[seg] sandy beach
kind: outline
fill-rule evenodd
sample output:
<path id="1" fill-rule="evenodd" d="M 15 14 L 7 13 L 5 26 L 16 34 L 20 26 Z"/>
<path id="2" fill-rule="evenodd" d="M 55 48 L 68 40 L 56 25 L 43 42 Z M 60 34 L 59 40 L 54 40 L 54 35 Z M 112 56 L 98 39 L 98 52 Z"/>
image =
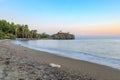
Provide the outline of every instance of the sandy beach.
<path id="1" fill-rule="evenodd" d="M 80 60 L 76 60 L 64 57 L 59 56 L 45 52 L 35 50 L 23 47 L 19 45 L 14 45 L 16 44 L 11 43 L 11 40 L 3 40 L 5 41 L 0 41 L 0 54 L 3 54 L 4 50 L 6 49 L 10 55 L 14 56 L 15 57 L 20 59 L 17 61 L 24 59 L 28 59 L 28 61 L 41 64 L 48 65 L 51 63 L 53 63 L 61 65 L 62 66 L 58 69 L 57 70 L 58 72 L 62 71 L 64 74 L 64 72 L 68 74 L 69 77 L 70 75 L 75 73 L 74 77 L 79 76 L 78 78 L 74 78 L 74 79 L 71 77 L 72 78 L 60 79 L 61 80 L 77 80 L 75 79 L 82 80 L 120 80 L 120 70 L 114 69 L 110 67 L 102 65 L 100 65 L 92 63 L 85 61 Z M 34 79 L 37 80 L 43 80 L 41 79 Z M 53 80 L 57 80 L 59 79 L 50 79 Z M 52 69 L 54 70 L 54 68 L 49 68 Z M 83 76 L 83 77 L 80 76 L 84 75 Z M 20 78 L 19 80 L 21 80 Z M 55 69 L 56 71 L 56 68 Z"/>

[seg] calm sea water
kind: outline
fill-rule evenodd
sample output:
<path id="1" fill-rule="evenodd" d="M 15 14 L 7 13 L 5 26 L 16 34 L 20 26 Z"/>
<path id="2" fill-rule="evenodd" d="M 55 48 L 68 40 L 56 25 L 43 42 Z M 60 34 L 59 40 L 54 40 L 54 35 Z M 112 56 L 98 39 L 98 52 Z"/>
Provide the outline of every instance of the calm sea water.
<path id="1" fill-rule="evenodd" d="M 20 41 L 21 40 L 14 41 L 15 44 L 30 48 L 42 51 L 50 52 L 49 53 L 58 55 L 67 57 L 79 60 L 83 60 L 99 64 L 109 66 L 115 68 L 120 69 L 120 39 L 83 39 L 79 40 L 36 40 Z"/>

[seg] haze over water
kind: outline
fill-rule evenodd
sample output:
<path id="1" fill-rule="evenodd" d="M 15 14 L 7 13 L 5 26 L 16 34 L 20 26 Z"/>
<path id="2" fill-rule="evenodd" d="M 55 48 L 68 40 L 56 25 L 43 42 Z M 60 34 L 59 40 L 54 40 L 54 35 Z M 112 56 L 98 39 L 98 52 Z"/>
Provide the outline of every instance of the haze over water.
<path id="1" fill-rule="evenodd" d="M 120 69 L 120 39 L 82 39 L 78 40 L 36 40 L 20 41 L 14 41 L 14 43 L 19 45 L 34 49 L 47 52 L 58 55 L 67 57 L 75 59 L 89 61 L 91 62 L 100 64 L 109 66 L 115 68 Z"/>

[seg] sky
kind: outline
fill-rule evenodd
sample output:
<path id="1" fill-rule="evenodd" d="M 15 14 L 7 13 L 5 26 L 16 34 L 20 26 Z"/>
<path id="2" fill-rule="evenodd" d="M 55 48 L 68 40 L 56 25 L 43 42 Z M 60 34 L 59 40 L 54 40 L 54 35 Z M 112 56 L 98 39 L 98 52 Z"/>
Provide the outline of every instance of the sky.
<path id="1" fill-rule="evenodd" d="M 112 35 L 119 36 L 120 34 L 120 0 L 0 0 L 0 19 L 4 19 L 8 21 L 17 23 L 18 24 L 28 24 L 30 29 L 37 29 L 39 33 L 41 33 L 45 32 L 51 34 L 55 33 L 61 30 L 64 32 L 69 32 L 76 35 Z"/>

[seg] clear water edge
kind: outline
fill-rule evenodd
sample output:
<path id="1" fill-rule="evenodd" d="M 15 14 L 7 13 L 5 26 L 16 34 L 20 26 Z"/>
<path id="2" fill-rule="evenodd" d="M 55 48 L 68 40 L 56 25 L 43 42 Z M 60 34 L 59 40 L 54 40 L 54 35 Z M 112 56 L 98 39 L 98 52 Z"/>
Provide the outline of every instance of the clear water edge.
<path id="1" fill-rule="evenodd" d="M 82 51 L 83 50 L 79 51 L 74 51 L 76 50 L 71 51 L 68 49 L 69 50 L 64 49 L 60 49 L 61 47 L 65 48 L 63 47 L 66 43 L 66 41 L 63 41 L 62 43 L 63 43 L 65 44 L 61 44 L 61 42 L 61 40 L 57 42 L 57 46 L 60 45 L 61 45 L 64 45 L 60 47 L 60 46 L 56 49 L 56 48 L 53 47 L 57 47 L 55 46 L 51 47 L 51 45 L 55 44 L 56 45 L 55 42 L 55 40 L 36 40 L 22 41 L 16 40 L 18 41 L 13 41 L 13 43 L 19 45 L 33 49 L 43 51 L 48 52 L 52 54 L 55 54 L 61 56 L 67 57 L 78 60 L 82 60 L 90 62 L 95 63 L 102 65 L 105 65 L 113 68 L 118 69 L 120 70 L 120 59 L 119 55 L 118 57 L 113 56 L 115 57 L 111 56 L 113 57 L 105 56 L 100 56 L 100 53 L 99 55 L 95 55 L 95 53 L 85 52 L 84 50 Z M 113 51 L 118 53 L 112 53 L 115 54 L 120 54 L 119 51 L 120 53 L 119 49 L 117 49 L 119 50 L 115 49 L 115 51 Z M 94 45 L 96 42 L 95 43 L 94 39 L 92 43 L 89 43 L 88 44 L 86 43 L 88 45 L 89 44 L 90 44 Z M 103 45 L 105 46 L 103 47 L 107 47 L 105 45 L 110 46 L 110 43 L 107 43 Z M 80 44 L 76 42 L 78 42 L 81 40 L 76 40 L 78 41 L 76 41 L 71 41 L 75 43 L 75 42 L 79 45 Z M 83 45 L 85 41 L 84 39 L 82 43 L 83 43 L 82 45 L 81 46 L 85 47 L 86 45 L 84 45 L 84 46 Z M 114 46 L 113 44 L 114 48 L 120 48 L 118 47 L 120 46 Z M 119 44 L 120 42 L 120 40 L 116 40 L 114 41 L 118 41 Z M 96 54 L 97 52 L 99 53 L 99 50 L 98 50 L 97 49 Z M 65 47 L 68 48 L 69 48 L 70 45 L 68 46 Z M 97 44 L 95 47 L 96 47 L 99 45 Z M 38 43 L 42 43 L 43 44 L 38 44 Z M 67 44 L 71 44 L 72 43 L 67 43 Z M 88 40 L 86 40 L 88 42 L 90 41 Z M 105 43 L 105 40 L 101 40 L 104 41 Z M 102 44 L 102 42 L 99 42 L 100 43 Z M 98 42 L 100 40 L 96 41 Z M 73 47 L 75 46 L 73 45 L 72 45 Z M 110 48 L 109 49 L 112 51 Z M 117 45 L 119 45 L 118 43 Z M 112 40 L 111 41 L 112 43 Z M 47 46 L 48 45 L 50 46 Z"/>

